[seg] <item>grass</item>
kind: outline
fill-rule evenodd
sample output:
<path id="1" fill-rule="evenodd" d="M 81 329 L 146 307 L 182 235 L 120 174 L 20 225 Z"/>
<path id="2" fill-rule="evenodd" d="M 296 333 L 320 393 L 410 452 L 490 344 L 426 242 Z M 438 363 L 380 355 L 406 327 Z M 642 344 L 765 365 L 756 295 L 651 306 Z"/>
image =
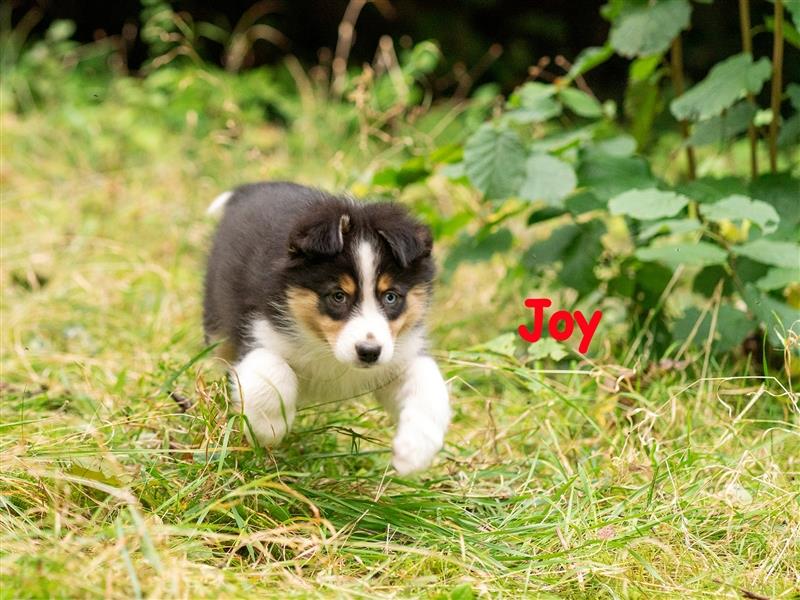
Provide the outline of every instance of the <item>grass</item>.
<path id="1" fill-rule="evenodd" d="M 302 410 L 291 438 L 270 453 L 247 446 L 239 419 L 228 416 L 224 368 L 204 351 L 200 322 L 200 288 L 206 244 L 213 225 L 202 212 L 214 194 L 238 182 L 284 177 L 333 188 L 354 185 L 374 156 L 341 133 L 310 136 L 301 122 L 288 131 L 262 126 L 222 140 L 154 127 L 154 140 L 134 147 L 101 106 L 86 112 L 86 128 L 53 109 L 2 113 L 2 399 L 0 415 L 0 598 L 432 597 L 797 598 L 800 587 L 800 432 L 796 399 L 778 379 L 750 372 L 744 364 L 710 363 L 707 380 L 699 380 L 705 356 L 691 355 L 685 368 L 665 364 L 628 370 L 606 349 L 597 363 L 527 361 L 473 346 L 515 327 L 524 314 L 500 301 L 498 264 L 465 267 L 439 288 L 431 329 L 437 357 L 452 386 L 455 417 L 445 448 L 434 467 L 418 478 L 400 479 L 388 468 L 391 425 L 368 398 Z M 190 399 L 193 407 L 184 414 L 166 392 L 173 389 Z"/>

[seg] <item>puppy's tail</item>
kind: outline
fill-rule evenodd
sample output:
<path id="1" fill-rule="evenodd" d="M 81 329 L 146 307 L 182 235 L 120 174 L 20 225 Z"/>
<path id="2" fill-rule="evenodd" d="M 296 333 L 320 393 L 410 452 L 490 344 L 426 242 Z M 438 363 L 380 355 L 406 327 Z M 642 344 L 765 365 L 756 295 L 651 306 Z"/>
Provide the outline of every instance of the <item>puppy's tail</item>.
<path id="1" fill-rule="evenodd" d="M 216 197 L 209 206 L 206 211 L 206 214 L 213 217 L 217 217 L 222 215 L 227 204 L 233 195 L 234 191 L 226 191 Z"/>

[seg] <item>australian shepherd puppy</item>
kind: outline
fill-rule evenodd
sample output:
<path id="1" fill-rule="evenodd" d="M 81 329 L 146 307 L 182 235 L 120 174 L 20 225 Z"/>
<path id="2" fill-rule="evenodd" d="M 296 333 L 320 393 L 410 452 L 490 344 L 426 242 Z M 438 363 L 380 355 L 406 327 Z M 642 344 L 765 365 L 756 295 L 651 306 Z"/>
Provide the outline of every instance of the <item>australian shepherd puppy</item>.
<path id="1" fill-rule="evenodd" d="M 427 468 L 441 448 L 450 417 L 448 393 L 438 367 L 426 351 L 424 319 L 430 301 L 434 269 L 431 232 L 398 205 L 389 203 L 361 203 L 290 183 L 249 184 L 217 197 L 208 212 L 223 213 L 211 250 L 205 282 L 204 327 L 208 340 L 224 340 L 225 353 L 232 363 L 231 388 L 238 409 L 246 415 L 256 442 L 267 447 L 279 443 L 291 428 L 298 406 L 346 400 L 372 391 L 397 423 L 392 463 L 398 473 L 405 474 Z"/>

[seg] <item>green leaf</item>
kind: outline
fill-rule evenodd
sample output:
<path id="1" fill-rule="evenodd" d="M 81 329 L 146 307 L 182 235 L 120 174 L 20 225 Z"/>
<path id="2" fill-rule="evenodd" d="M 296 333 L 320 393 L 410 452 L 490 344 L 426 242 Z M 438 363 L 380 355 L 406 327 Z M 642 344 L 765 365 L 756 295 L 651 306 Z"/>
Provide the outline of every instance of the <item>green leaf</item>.
<path id="1" fill-rule="evenodd" d="M 561 208 L 550 206 L 546 206 L 531 213 L 527 221 L 528 226 L 562 216 L 567 212 Z"/>
<path id="2" fill-rule="evenodd" d="M 800 0 L 784 0 L 783 4 L 787 11 L 792 15 L 792 19 L 794 24 L 797 29 L 800 29 Z"/>
<path id="3" fill-rule="evenodd" d="M 600 220 L 593 220 L 583 224 L 570 224 L 553 231 L 549 238 L 533 244 L 522 257 L 522 263 L 526 268 L 535 269 L 560 260 L 562 265 L 558 272 L 558 278 L 560 282 L 578 291 L 580 295 L 585 295 L 597 287 L 598 281 L 593 271 L 597 263 L 597 258 L 603 251 L 601 239 L 606 227 Z"/>
<path id="4" fill-rule="evenodd" d="M 639 156 L 618 156 L 590 150 L 584 150 L 577 171 L 579 185 L 590 189 L 600 200 L 607 200 L 629 189 L 653 187 L 655 180 L 651 173 L 648 162 Z"/>
<path id="5" fill-rule="evenodd" d="M 720 281 L 724 282 L 723 283 L 721 292 L 723 296 L 730 296 L 735 290 L 733 279 L 724 266 L 718 265 L 713 265 L 702 268 L 696 275 L 693 281 L 692 290 L 697 293 L 709 298 L 713 296 Z"/>
<path id="6" fill-rule="evenodd" d="M 54 43 L 70 39 L 76 30 L 76 26 L 73 21 L 64 19 L 57 19 L 52 22 L 46 33 L 47 42 Z"/>
<path id="7" fill-rule="evenodd" d="M 686 182 L 676 186 L 677 191 L 695 200 L 699 203 L 715 202 L 728 196 L 741 192 L 746 185 L 743 179 L 731 176 L 718 178 L 706 176 L 693 181 Z"/>
<path id="8" fill-rule="evenodd" d="M 788 173 L 781 173 L 777 174 L 764 174 L 752 181 L 749 186 L 748 195 L 759 199 L 773 206 L 780 217 L 780 222 L 776 231 L 769 235 L 770 239 L 780 239 L 792 241 L 800 241 L 800 210 L 798 206 L 798 198 L 800 198 L 800 179 L 793 177 Z"/>
<path id="9" fill-rule="evenodd" d="M 609 209 L 612 215 L 623 215 L 640 220 L 654 220 L 676 215 L 688 205 L 690 199 L 674 192 L 659 190 L 655 188 L 633 189 L 616 196 L 609 201 Z"/>
<path id="10" fill-rule="evenodd" d="M 781 349 L 784 347 L 786 333 L 791 329 L 797 330 L 797 323 L 800 318 L 800 310 L 795 309 L 788 305 L 774 299 L 760 291 L 753 284 L 747 284 L 743 293 L 743 297 L 748 307 L 755 316 L 764 326 L 767 332 L 769 341 L 775 346 Z"/>
<path id="11" fill-rule="evenodd" d="M 747 220 L 753 222 L 766 234 L 776 230 L 780 219 L 779 215 L 771 205 L 759 200 L 753 200 L 749 197 L 737 194 L 730 196 L 712 204 L 704 204 L 699 206 L 700 213 L 707 219 L 715 222 L 728 221 L 740 221 Z"/>
<path id="12" fill-rule="evenodd" d="M 372 184 L 382 186 L 402 188 L 425 178 L 430 174 L 430 170 L 427 166 L 424 157 L 419 156 L 408 160 L 398 168 L 388 167 L 376 172 L 372 179 Z"/>
<path id="13" fill-rule="evenodd" d="M 702 228 L 702 224 L 697 219 L 667 219 L 669 220 L 658 221 L 648 226 L 639 233 L 638 238 L 641 241 L 646 241 L 653 237 L 663 234 L 675 234 L 686 233 L 696 231 Z"/>
<path id="14" fill-rule="evenodd" d="M 596 141 L 594 145 L 596 151 L 607 155 L 621 157 L 629 157 L 634 155 L 636 148 L 636 140 L 631 136 L 626 134 L 622 134 L 611 138 Z"/>
<path id="15" fill-rule="evenodd" d="M 777 141 L 778 148 L 787 149 L 800 144 L 800 111 L 783 122 L 780 129 Z"/>
<path id="16" fill-rule="evenodd" d="M 466 175 L 466 170 L 463 162 L 452 163 L 446 164 L 439 169 L 439 174 L 451 180 L 456 180 L 464 178 Z"/>
<path id="17" fill-rule="evenodd" d="M 577 216 L 594 210 L 605 209 L 606 204 L 595 196 L 593 193 L 587 190 L 583 190 L 569 197 L 565 201 L 565 208 L 572 214 Z"/>
<path id="18" fill-rule="evenodd" d="M 531 359 L 536 360 L 550 359 L 558 361 L 564 358 L 569 354 L 563 345 L 551 337 L 543 337 L 537 343 L 529 344 L 527 352 Z"/>
<path id="19" fill-rule="evenodd" d="M 786 93 L 789 98 L 791 104 L 796 110 L 800 111 L 800 84 L 794 83 L 790 83 L 786 89 Z"/>
<path id="20" fill-rule="evenodd" d="M 757 110 L 753 119 L 753 124 L 757 127 L 765 127 L 770 125 L 772 121 L 772 112 L 771 108 L 769 109 L 761 109 Z"/>
<path id="21" fill-rule="evenodd" d="M 744 312 L 736 309 L 726 304 L 722 304 L 717 314 L 716 327 L 713 336 L 712 349 L 717 355 L 731 350 L 740 344 L 756 327 L 756 323 Z M 682 343 L 691 335 L 700 317 L 701 311 L 694 307 L 689 307 L 681 319 L 676 321 L 672 329 L 673 338 L 677 342 Z M 712 318 L 711 313 L 706 313 L 694 336 L 692 343 L 695 347 L 703 348 L 708 340 Z"/>
<path id="22" fill-rule="evenodd" d="M 636 300 L 635 310 L 644 309 L 645 312 L 656 305 L 664 290 L 673 276 L 672 270 L 654 262 L 642 262 L 632 256 L 624 259 L 619 263 L 619 272 L 608 281 L 608 294 L 619 296 Z"/>
<path id="23" fill-rule="evenodd" d="M 535 104 L 543 98 L 552 98 L 558 92 L 558 88 L 552 84 L 548 84 L 536 81 L 533 81 L 525 83 L 514 90 L 509 100 L 509 106 L 516 108 L 530 106 Z"/>
<path id="24" fill-rule="evenodd" d="M 449 596 L 449 600 L 474 600 L 475 596 L 472 588 L 469 583 L 464 583 L 456 586 L 451 590 Z"/>
<path id="25" fill-rule="evenodd" d="M 477 350 L 483 350 L 504 356 L 515 358 L 518 337 L 516 333 L 508 332 L 500 335 L 474 348 Z"/>
<path id="26" fill-rule="evenodd" d="M 553 231 L 548 238 L 537 242 L 530 246 L 522 257 L 522 265 L 528 268 L 535 269 L 560 260 L 568 247 L 572 244 L 580 232 L 579 226 L 575 224 L 568 224 Z"/>
<path id="27" fill-rule="evenodd" d="M 531 141 L 529 149 L 531 153 L 545 153 L 560 154 L 566 151 L 569 151 L 577 147 L 581 147 L 592 140 L 594 133 L 591 126 L 574 129 L 555 129 L 550 133 L 544 137 L 535 139 Z"/>
<path id="28" fill-rule="evenodd" d="M 782 30 L 784 42 L 800 49 L 800 33 L 788 20 L 784 20 Z M 765 26 L 767 31 L 774 33 L 774 17 L 770 16 L 765 16 Z"/>
<path id="29" fill-rule="evenodd" d="M 561 90 L 559 93 L 559 98 L 564 105 L 577 115 L 588 118 L 600 118 L 603 114 L 602 107 L 598 100 L 583 91 L 576 88 L 569 87 Z"/>
<path id="30" fill-rule="evenodd" d="M 683 244 L 640 248 L 635 254 L 640 260 L 661 262 L 674 267 L 683 264 L 691 266 L 704 266 L 724 263 L 727 255 L 725 251 L 711 243 L 701 241 L 691 245 Z"/>
<path id="31" fill-rule="evenodd" d="M 697 123 L 694 127 L 691 135 L 687 141 L 688 144 L 697 146 L 723 143 L 746 131 L 756 112 L 756 108 L 747 102 L 740 102 L 720 115 Z"/>
<path id="32" fill-rule="evenodd" d="M 629 83 L 637 83 L 644 82 L 652 77 L 657 68 L 661 63 L 662 58 L 659 54 L 635 59 L 629 67 Z M 657 83 L 655 81 L 651 83 Z"/>
<path id="33" fill-rule="evenodd" d="M 414 46 L 409 54 L 407 54 L 402 62 L 402 69 L 405 74 L 415 79 L 431 72 L 436 68 L 442 57 L 442 53 L 438 46 L 433 41 L 422 41 Z"/>
<path id="34" fill-rule="evenodd" d="M 521 198 L 529 200 L 542 200 L 553 206 L 562 206 L 564 198 L 570 194 L 575 188 L 577 180 L 574 170 L 569 164 L 546 154 L 532 154 L 526 162 L 526 175 L 518 194 Z"/>
<path id="35" fill-rule="evenodd" d="M 530 108 L 520 108 L 508 111 L 502 116 L 503 122 L 510 123 L 516 125 L 524 125 L 543 122 L 553 117 L 561 114 L 561 105 L 552 99 L 548 99 L 546 104 L 543 102 L 541 106 Z"/>
<path id="36" fill-rule="evenodd" d="M 508 228 L 502 228 L 492 232 L 480 232 L 476 235 L 463 233 L 451 249 L 444 264 L 445 271 L 452 271 L 460 262 L 479 262 L 488 260 L 496 253 L 507 251 L 512 246 L 513 236 Z"/>
<path id="37" fill-rule="evenodd" d="M 670 108 L 675 119 L 698 121 L 719 115 L 748 93 L 757 94 L 771 75 L 771 63 L 766 57 L 754 63 L 750 53 L 742 53 L 733 56 L 715 65 L 704 80 L 694 86 L 672 102 Z"/>
<path id="38" fill-rule="evenodd" d="M 592 69 L 607 61 L 613 54 L 613 50 L 609 43 L 601 47 L 587 47 L 579 53 L 568 73 L 567 78 L 571 81 L 577 77 L 586 73 Z"/>
<path id="39" fill-rule="evenodd" d="M 101 469 L 96 469 L 88 468 L 79 463 L 76 459 L 73 459 L 74 462 L 65 469 L 68 474 L 81 478 L 99 482 L 108 486 L 117 487 L 124 485 L 114 474 L 108 474 Z"/>
<path id="40" fill-rule="evenodd" d="M 555 96 L 557 88 L 553 85 L 536 82 L 528 82 L 523 85 L 512 94 L 508 104 L 509 108 L 513 109 L 504 116 L 515 123 L 543 122 L 562 113 L 561 104 L 556 101 Z"/>
<path id="41" fill-rule="evenodd" d="M 626 7 L 628 0 L 610 0 L 605 5 L 600 6 L 600 14 L 605 19 L 612 22 L 618 19 L 620 15 Z"/>
<path id="42" fill-rule="evenodd" d="M 762 277 L 756 282 L 756 286 L 761 290 L 766 291 L 770 291 L 778 289 L 782 289 L 789 285 L 800 283 L 800 267 L 794 268 L 777 267 L 771 269 Z"/>
<path id="43" fill-rule="evenodd" d="M 449 143 L 435 148 L 428 156 L 428 160 L 433 166 L 441 163 L 450 164 L 454 164 L 463 160 L 463 147 L 461 144 L 453 143 Z"/>
<path id="44" fill-rule="evenodd" d="M 637 294 L 635 298 L 638 304 L 642 307 L 648 309 L 657 306 L 658 302 L 669 283 L 672 277 L 672 271 L 656 263 L 645 263 L 637 266 L 634 276 Z"/>
<path id="45" fill-rule="evenodd" d="M 480 127 L 466 142 L 464 153 L 464 164 L 467 175 L 472 183 L 488 198 L 506 198 L 516 194 L 525 175 L 525 149 L 520 138 L 514 131 L 495 127 L 488 123 Z"/>
<path id="46" fill-rule="evenodd" d="M 800 268 L 800 244 L 789 242 L 761 238 L 754 241 L 738 246 L 733 247 L 732 250 L 736 255 L 747 257 L 763 264 L 780 267 L 791 268 Z"/>
<path id="47" fill-rule="evenodd" d="M 753 283 L 766 275 L 769 270 L 768 266 L 743 256 L 737 257 L 732 263 L 732 267 L 737 279 L 744 283 Z"/>
<path id="48" fill-rule="evenodd" d="M 462 210 L 449 215 L 443 214 L 438 208 L 421 199 L 415 203 L 415 213 L 422 217 L 431 227 L 435 239 L 451 238 L 462 233 L 467 226 L 474 221 L 474 214 L 469 210 Z"/>
<path id="49" fill-rule="evenodd" d="M 580 233 L 575 239 L 562 258 L 562 267 L 558 274 L 558 278 L 561 283 L 576 290 L 581 297 L 586 295 L 597 287 L 599 281 L 595 275 L 594 270 L 603 251 L 603 247 L 601 239 L 606 230 L 605 225 L 599 220 L 593 220 L 579 225 Z"/>
<path id="50" fill-rule="evenodd" d="M 610 36 L 610 44 L 621 55 L 627 57 L 644 56 L 663 53 L 668 49 L 672 41 L 681 31 L 690 25 L 691 6 L 687 0 L 664 0 L 656 3 L 647 3 L 646 5 L 623 11 L 613 24 Z"/>
<path id="51" fill-rule="evenodd" d="M 653 125 L 658 114 L 663 110 L 659 80 L 664 71 L 657 71 L 655 75 L 643 81 L 635 81 L 630 77 L 628 87 L 625 93 L 624 106 L 624 112 L 630 123 L 629 131 L 637 142 L 637 147 L 643 147 L 647 146 L 653 132 Z"/>

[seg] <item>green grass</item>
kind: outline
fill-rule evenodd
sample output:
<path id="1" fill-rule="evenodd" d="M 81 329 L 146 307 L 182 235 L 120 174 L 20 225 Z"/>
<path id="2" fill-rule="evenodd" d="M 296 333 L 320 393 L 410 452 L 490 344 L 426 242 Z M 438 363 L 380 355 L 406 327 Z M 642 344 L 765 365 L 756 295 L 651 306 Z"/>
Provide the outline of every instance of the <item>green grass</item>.
<path id="1" fill-rule="evenodd" d="M 224 368 L 204 353 L 200 321 L 200 290 L 205 248 L 214 224 L 202 215 L 213 195 L 240 181 L 285 177 L 328 187 L 352 186 L 394 151 L 362 149 L 347 131 L 316 131 L 313 120 L 286 132 L 265 125 L 223 140 L 153 127 L 155 138 L 134 147 L 124 133 L 112 129 L 114 105 L 103 117 L 88 110 L 86 128 L 54 110 L 2 113 L 2 399 L 0 413 L 0 598 L 409 597 L 738 598 L 747 592 L 773 598 L 797 598 L 800 587 L 800 432 L 796 399 L 778 379 L 753 373 L 741 363 L 710 363 L 709 380 L 699 381 L 705 356 L 690 355 L 687 367 L 636 365 L 635 373 L 623 368 L 607 340 L 598 340 L 602 358 L 591 364 L 576 357 L 562 369 L 469 347 L 515 328 L 524 313 L 496 288 L 503 266 L 493 263 L 465 267 L 439 288 L 432 319 L 435 354 L 451 383 L 455 420 L 436 466 L 417 478 L 397 479 L 388 466 L 391 425 L 369 398 L 302 410 L 292 436 L 271 453 L 247 447 L 238 418 L 228 416 Z M 165 392 L 173 388 L 194 404 L 183 414 Z M 410 190 L 444 204 L 450 190 Z"/>

